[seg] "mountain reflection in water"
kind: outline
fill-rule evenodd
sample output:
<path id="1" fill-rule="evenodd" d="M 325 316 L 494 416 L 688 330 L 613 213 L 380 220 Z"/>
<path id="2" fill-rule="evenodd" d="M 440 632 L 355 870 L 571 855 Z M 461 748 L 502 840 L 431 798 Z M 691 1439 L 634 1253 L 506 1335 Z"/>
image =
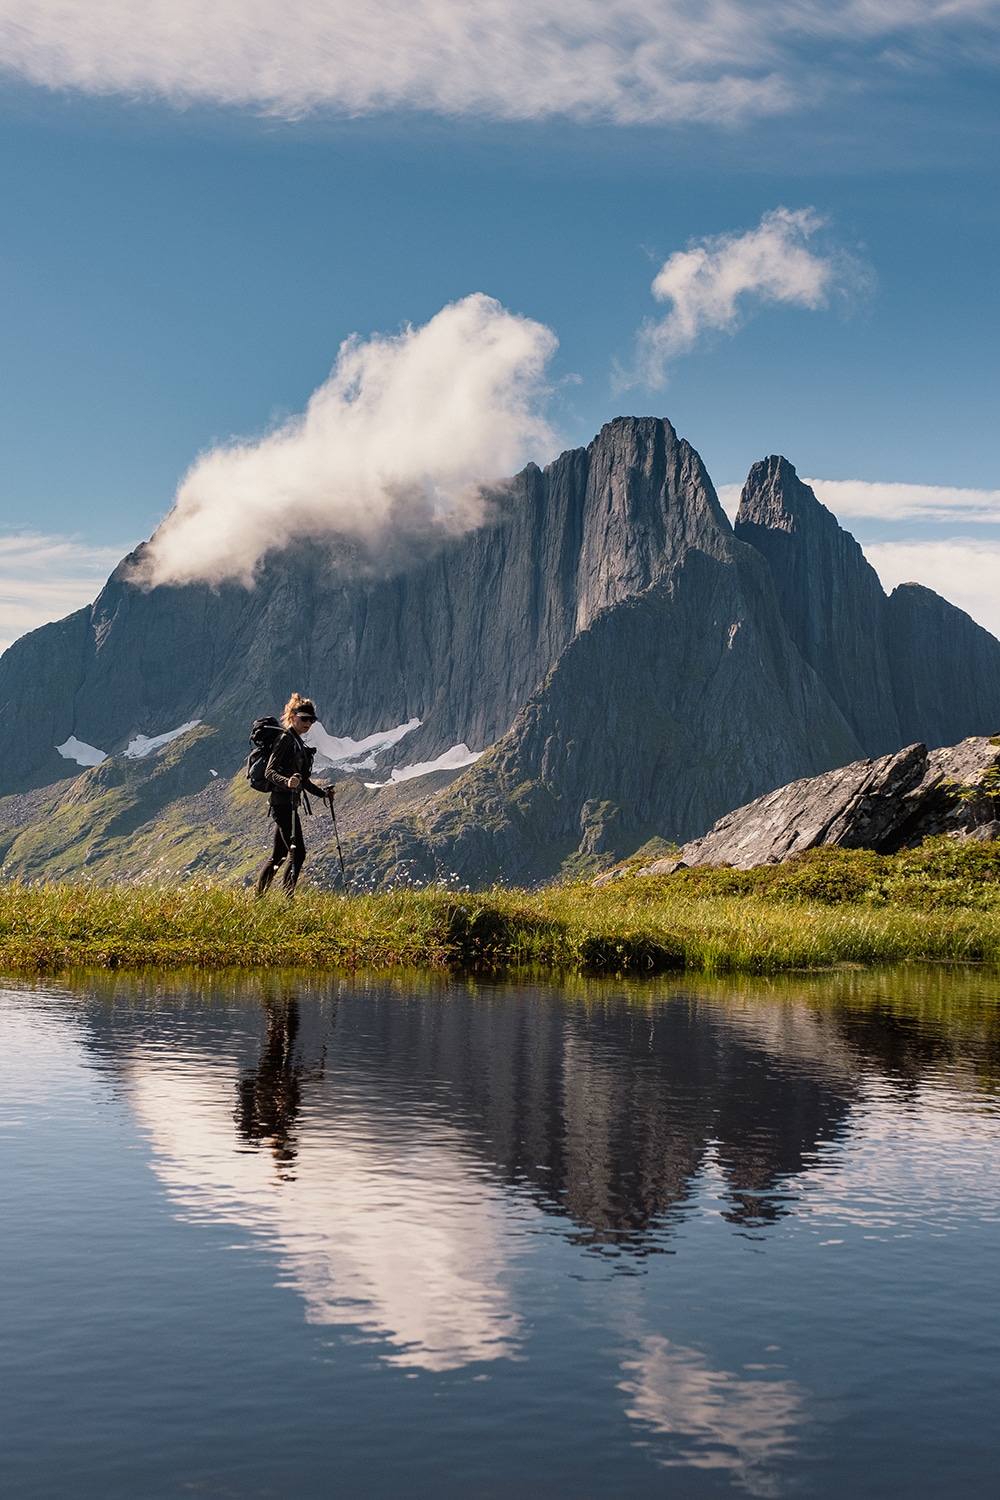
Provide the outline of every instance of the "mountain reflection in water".
<path id="1" fill-rule="evenodd" d="M 669 1247 L 671 1227 L 681 1223 L 708 1163 L 724 1183 L 724 1218 L 747 1231 L 777 1221 L 796 1199 L 795 1179 L 846 1133 L 866 1066 L 897 1074 L 942 1050 L 909 1020 L 876 1009 L 868 1019 L 798 1002 L 719 1005 L 682 986 L 660 995 L 592 987 L 577 1004 L 555 1004 L 546 990 L 500 986 L 477 989 L 471 1003 L 458 1004 L 446 987 L 425 986 L 420 996 L 388 981 L 288 988 L 236 1013 L 221 1049 L 219 1009 L 184 1007 L 182 1035 L 150 1046 L 139 1017 L 118 1006 L 96 1024 L 92 1044 L 111 1053 L 129 1081 L 131 1101 L 153 1145 L 156 1172 L 188 1213 L 231 1219 L 266 1236 L 280 1253 L 286 1280 L 301 1293 L 312 1323 L 360 1325 L 389 1340 L 397 1362 L 439 1370 L 512 1353 L 520 1326 L 504 1284 L 509 1255 L 503 1221 L 532 1205 L 560 1221 L 572 1242 L 606 1253 L 627 1252 L 626 1262 Z M 246 1062 L 247 1019 L 261 1034 L 256 1059 Z"/>
<path id="2" fill-rule="evenodd" d="M 317 1330 L 306 1385 L 318 1382 L 313 1432 L 325 1430 L 324 1390 L 354 1391 L 361 1421 L 376 1420 L 388 1386 L 373 1394 L 372 1367 L 401 1382 L 424 1371 L 454 1404 L 488 1378 L 508 1405 L 477 1407 L 484 1428 L 442 1425 L 473 1467 L 481 1430 L 530 1446 L 552 1421 L 553 1450 L 573 1431 L 581 1477 L 617 1442 L 595 1494 L 657 1493 L 610 1471 L 625 1462 L 683 1470 L 692 1496 L 731 1485 L 756 1496 L 778 1495 L 816 1446 L 818 1429 L 862 1369 L 865 1403 L 892 1398 L 901 1376 L 928 1402 L 939 1399 L 932 1358 L 886 1375 L 881 1320 L 890 1314 L 911 1342 L 925 1326 L 911 1317 L 907 1279 L 927 1275 L 917 1308 L 952 1291 L 936 1257 L 947 1240 L 971 1256 L 1000 1199 L 999 1006 L 977 993 L 977 977 L 932 970 L 763 982 L 533 985 L 462 983 L 424 977 L 316 980 L 293 975 L 198 983 L 110 976 L 83 993 L 57 986 L 8 1012 L 6 1076 L 24 1101 L 45 1097 L 54 1064 L 101 1075 L 145 1137 L 154 1174 L 175 1221 L 221 1248 L 215 1228 L 230 1224 L 265 1255 L 232 1263 L 236 1287 L 264 1268 L 264 1286 L 291 1290 L 282 1326 Z M 261 1357 L 253 1333 L 256 1290 L 241 1313 L 213 1331 Z M 966 1341 L 961 1362 L 981 1389 L 983 1352 Z M 357 1493 L 401 1492 L 389 1442 L 385 1483 Z M 406 1431 L 437 1432 L 418 1402 Z M 945 1349 L 961 1301 L 942 1302 Z M 847 1339 L 841 1366 L 828 1369 L 822 1351 Z M 856 1266 L 869 1277 L 850 1323 Z M 533 1495 L 532 1481 L 497 1493 Z"/>

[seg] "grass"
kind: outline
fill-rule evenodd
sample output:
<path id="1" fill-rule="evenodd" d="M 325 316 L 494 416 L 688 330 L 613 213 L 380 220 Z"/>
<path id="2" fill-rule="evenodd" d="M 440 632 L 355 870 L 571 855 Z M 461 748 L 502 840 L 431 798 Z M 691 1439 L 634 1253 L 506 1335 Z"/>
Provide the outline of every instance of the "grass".
<path id="1" fill-rule="evenodd" d="M 1000 963 L 1000 847 L 937 839 L 893 857 L 862 851 L 818 850 L 785 865 L 744 872 L 724 868 L 678 872 L 668 877 L 625 876 L 598 889 L 581 883 L 529 892 L 497 888 L 480 893 L 405 889 L 347 897 L 301 888 L 293 903 L 274 891 L 263 902 L 233 886 L 192 881 L 179 886 L 13 882 L 0 886 L 0 970 L 45 973 L 79 967 L 244 968 L 288 966 L 313 969 L 413 967 L 544 968 L 575 972 L 644 973 L 677 970 L 756 973 L 917 960 Z"/>

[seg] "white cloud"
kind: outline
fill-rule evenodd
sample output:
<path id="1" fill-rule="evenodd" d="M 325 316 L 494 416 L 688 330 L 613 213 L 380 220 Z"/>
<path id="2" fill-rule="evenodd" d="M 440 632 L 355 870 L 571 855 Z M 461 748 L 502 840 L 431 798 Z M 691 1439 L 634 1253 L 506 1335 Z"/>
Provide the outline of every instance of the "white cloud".
<path id="1" fill-rule="evenodd" d="M 739 507 L 740 499 L 743 487 L 742 483 L 732 483 L 717 486 L 717 493 L 721 506 L 732 523 L 734 523 Z"/>
<path id="2" fill-rule="evenodd" d="M 455 533 L 478 525 L 485 513 L 479 483 L 511 475 L 530 457 L 545 461 L 558 449 L 557 438 L 540 412 L 546 396 L 545 367 L 558 342 L 544 325 L 510 313 L 486 295 L 475 294 L 446 307 L 422 327 L 363 341 L 356 336 L 342 344 L 332 376 L 312 395 L 306 412 L 256 442 L 235 442 L 202 455 L 182 482 L 173 509 L 152 539 L 142 575 L 147 583 L 236 580 L 249 584 L 264 554 L 299 537 L 346 535 L 374 547 L 400 536 Z"/>
<path id="3" fill-rule="evenodd" d="M 293 118 L 319 109 L 358 115 L 399 107 L 511 119 L 536 119 L 557 114 L 624 122 L 726 120 L 807 105 L 823 95 L 844 71 L 879 77 L 907 69 L 917 56 L 927 68 L 958 54 L 981 62 L 997 53 L 997 0 L 769 0 L 705 0 L 574 0 L 391 0 L 282 0 L 124 0 L 0 0 L 0 60 L 9 72 L 47 88 L 251 107 Z"/>
<path id="4" fill-rule="evenodd" d="M 94 600 L 112 570 L 128 550 L 126 546 L 118 548 L 88 546 L 73 538 L 22 533 L 0 536 L 0 650 L 4 650 L 18 637 L 46 623 L 56 620 Z"/>
<path id="5" fill-rule="evenodd" d="M 830 293 L 858 271 L 843 258 L 815 253 L 807 244 L 825 222 L 812 208 L 791 210 L 781 207 L 765 213 L 757 227 L 741 235 L 730 233 L 708 238 L 668 257 L 651 285 L 655 299 L 673 304 L 665 319 L 647 322 L 639 334 L 638 376 L 651 386 L 663 386 L 667 362 L 690 351 L 701 336 L 710 331 L 736 332 L 742 322 L 750 299 L 766 304 L 782 303 L 815 310 L 827 306 Z"/>
<path id="6" fill-rule="evenodd" d="M 901 482 L 875 482 L 859 480 L 834 481 L 803 477 L 803 482 L 811 487 L 819 500 L 842 522 L 859 519 L 873 519 L 890 523 L 912 521 L 931 523 L 972 524 L 1000 523 L 1000 490 L 921 485 Z M 735 519 L 742 490 L 741 483 L 719 485 L 717 492 L 721 503 L 731 521 Z"/>
<path id="7" fill-rule="evenodd" d="M 863 549 L 888 593 L 901 582 L 920 582 L 972 616 L 981 625 L 1000 638 L 1000 542 L 973 536 L 906 537 L 907 521 L 929 526 L 1000 523 L 1000 490 L 919 485 L 899 482 L 833 481 L 811 478 L 803 480 L 843 525 L 856 520 L 876 520 L 896 528 L 897 539 L 862 543 Z M 735 521 L 742 485 L 729 483 L 718 488 L 719 499 L 731 521 Z"/>
<path id="8" fill-rule="evenodd" d="M 886 542 L 865 544 L 864 551 L 887 591 L 904 582 L 917 582 L 933 590 L 964 611 L 990 632 L 1000 638 L 1000 543 L 960 537 L 944 540 Z"/>
<path id="9" fill-rule="evenodd" d="M 1000 490 L 945 487 L 902 483 L 884 483 L 855 480 L 838 481 L 807 479 L 820 501 L 840 518 L 862 518 L 889 521 L 917 520 L 933 522 L 1000 523 Z"/>

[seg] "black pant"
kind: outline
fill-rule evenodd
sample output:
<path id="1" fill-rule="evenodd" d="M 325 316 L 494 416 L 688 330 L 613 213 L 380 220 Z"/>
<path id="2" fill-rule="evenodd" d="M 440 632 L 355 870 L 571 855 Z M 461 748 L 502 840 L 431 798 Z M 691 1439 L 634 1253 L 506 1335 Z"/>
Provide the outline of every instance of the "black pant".
<path id="1" fill-rule="evenodd" d="M 305 858 L 305 848 L 301 823 L 297 808 L 294 804 L 271 803 L 270 812 L 275 824 L 272 856 L 259 872 L 256 887 L 258 894 L 263 894 L 269 887 L 277 871 L 286 860 L 283 878 L 283 889 L 290 894 L 294 889 Z"/>

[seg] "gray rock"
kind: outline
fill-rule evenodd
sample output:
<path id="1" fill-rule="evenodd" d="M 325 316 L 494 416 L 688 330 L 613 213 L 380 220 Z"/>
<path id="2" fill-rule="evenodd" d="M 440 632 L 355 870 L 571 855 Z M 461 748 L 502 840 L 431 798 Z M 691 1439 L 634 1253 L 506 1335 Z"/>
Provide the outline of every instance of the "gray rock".
<path id="1" fill-rule="evenodd" d="M 648 866 L 641 869 L 638 874 L 648 876 L 670 875 L 680 870 L 688 869 L 688 864 L 679 857 L 658 859 Z"/>
<path id="2" fill-rule="evenodd" d="M 706 835 L 685 845 L 679 855 L 688 866 L 727 865 L 744 868 L 781 862 L 820 845 L 892 851 L 932 834 L 960 831 L 969 814 L 949 782 L 975 783 L 986 769 L 1000 762 L 1000 747 L 983 736 L 928 753 L 921 743 L 892 755 L 859 761 L 820 776 L 797 780 L 724 816 Z"/>
<path id="3" fill-rule="evenodd" d="M 967 831 L 964 835 L 965 840 L 988 842 L 1000 839 L 1000 820 L 993 820 L 987 823 L 979 825 Z"/>

